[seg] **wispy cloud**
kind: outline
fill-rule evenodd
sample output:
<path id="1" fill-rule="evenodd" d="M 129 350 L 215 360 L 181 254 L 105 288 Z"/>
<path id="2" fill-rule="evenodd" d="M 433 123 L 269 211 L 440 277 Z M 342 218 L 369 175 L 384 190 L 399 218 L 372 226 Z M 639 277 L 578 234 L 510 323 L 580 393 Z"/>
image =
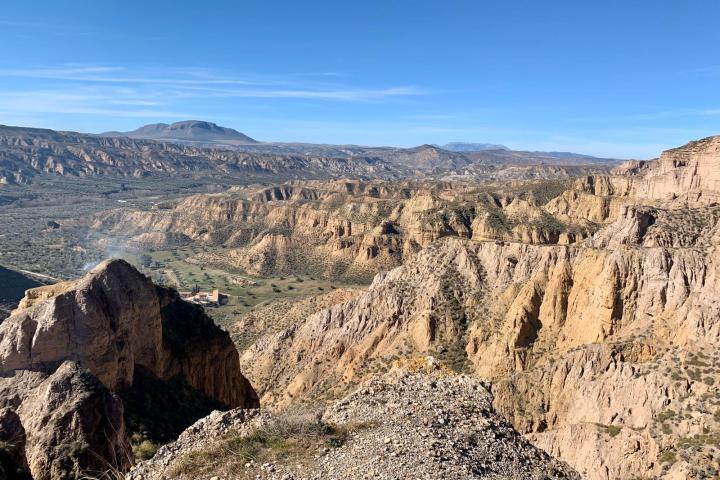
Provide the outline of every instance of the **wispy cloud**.
<path id="1" fill-rule="evenodd" d="M 147 108 L 165 106 L 161 101 L 138 98 L 136 92 L 120 89 L 112 89 L 102 92 L 90 89 L 48 90 L 0 91 L 0 100 L 4 115 L 11 116 L 31 114 L 75 114 L 135 118 L 161 117 L 166 118 L 187 118 L 192 116 L 189 112 L 177 111 L 165 108 Z"/>
<path id="2" fill-rule="evenodd" d="M 702 116 L 709 116 L 720 115 L 720 108 L 680 108 L 680 109 L 656 111 L 652 112 L 646 112 L 612 115 L 600 115 L 589 117 L 573 117 L 568 119 L 569 121 L 580 122 L 590 122 L 594 123 L 607 122 L 648 121 L 670 119 L 685 117 Z"/>
<path id="3" fill-rule="evenodd" d="M 196 68 L 140 69 L 131 69 L 123 66 L 66 64 L 58 66 L 46 66 L 34 68 L 0 68 L 0 97 L 5 111 L 16 112 L 87 114 L 130 117 L 157 117 L 178 118 L 199 116 L 198 112 L 186 112 L 182 105 L 199 105 L 203 100 L 212 101 L 238 99 L 298 100 L 332 102 L 378 102 L 395 97 L 426 95 L 429 91 L 413 85 L 370 88 L 345 84 L 329 83 L 327 74 L 278 77 L 253 75 L 245 78 Z"/>
<path id="4" fill-rule="evenodd" d="M 131 85 L 140 84 L 146 87 L 164 88 L 173 87 L 190 92 L 221 97 L 292 98 L 336 100 L 362 100 L 395 96 L 423 95 L 429 92 L 414 86 L 395 86 L 372 89 L 352 88 L 344 85 L 318 84 L 305 80 L 301 82 L 272 77 L 242 78 L 232 77 L 201 69 L 164 69 L 164 72 L 172 74 L 172 77 L 153 75 L 154 71 L 132 72 L 128 68 L 119 66 L 65 65 L 58 67 L 26 68 L 10 68 L 0 69 L 0 76 L 36 79 L 58 80 L 90 84 L 104 84 Z M 314 75 L 328 77 L 326 71 Z M 241 85 L 242 89 L 233 88 Z"/>
<path id="5" fill-rule="evenodd" d="M 0 69 L 0 76 L 39 79 L 61 80 L 88 83 L 140 84 L 157 85 L 252 85 L 257 83 L 248 80 L 233 78 L 228 78 L 210 74 L 204 71 L 187 69 L 168 69 L 176 75 L 171 78 L 160 77 L 154 76 L 152 71 L 148 72 L 132 72 L 125 67 L 117 66 L 65 65 L 58 67 L 22 68 L 12 68 Z"/>
<path id="6" fill-rule="evenodd" d="M 425 95 L 425 91 L 413 86 L 397 87 L 375 89 L 320 88 L 313 89 L 307 88 L 283 89 L 205 89 L 206 94 L 213 97 L 228 98 L 236 97 L 243 98 L 286 98 L 346 101 L 370 101 L 390 97 Z"/>

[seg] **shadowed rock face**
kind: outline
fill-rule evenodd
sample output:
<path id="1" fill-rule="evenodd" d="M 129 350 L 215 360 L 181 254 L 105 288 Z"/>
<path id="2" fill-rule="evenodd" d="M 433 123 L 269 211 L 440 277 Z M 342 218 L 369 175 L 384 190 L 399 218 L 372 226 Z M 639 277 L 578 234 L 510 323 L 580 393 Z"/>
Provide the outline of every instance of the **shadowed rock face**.
<path id="1" fill-rule="evenodd" d="M 202 307 L 182 301 L 175 290 L 160 288 L 161 301 L 163 362 L 159 377 L 169 379 L 176 377 L 182 378 L 191 386 L 214 400 L 230 407 L 254 408 L 259 405 L 258 398 L 250 383 L 241 373 L 239 362 L 239 355 L 228 333 L 216 326 L 211 318 L 206 315 Z"/>
<path id="2" fill-rule="evenodd" d="M 24 451 L 34 479 L 77 478 L 80 474 L 103 471 L 110 467 L 126 470 L 133 456 L 126 440 L 122 400 L 113 392 L 123 391 L 141 404 L 143 398 L 156 392 L 147 390 L 147 385 L 183 384 L 189 395 L 214 407 L 258 407 L 257 395 L 240 372 L 238 355 L 227 333 L 218 328 L 200 307 L 184 303 L 175 292 L 156 285 L 123 260 L 110 260 L 101 264 L 82 279 L 29 290 L 18 308 L 0 326 L 0 403 L 17 411 L 26 435 Z M 138 370 L 149 380 L 134 388 Z M 165 408 L 175 409 L 171 397 Z M 195 418 L 183 419 L 188 426 Z"/>
<path id="3" fill-rule="evenodd" d="M 12 480 L 30 480 L 31 478 L 25 455 L 25 447 L 26 439 L 25 430 L 17 413 L 13 410 L 9 408 L 2 408 L 0 411 L 0 442 L 2 442 L 2 447 L 0 447 L 0 478 Z"/>

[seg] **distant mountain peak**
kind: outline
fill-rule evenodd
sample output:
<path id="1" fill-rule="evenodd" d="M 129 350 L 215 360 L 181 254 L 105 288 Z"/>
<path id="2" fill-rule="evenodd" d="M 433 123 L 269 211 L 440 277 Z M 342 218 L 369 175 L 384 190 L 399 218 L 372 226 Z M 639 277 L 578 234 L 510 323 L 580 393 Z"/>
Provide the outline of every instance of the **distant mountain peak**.
<path id="1" fill-rule="evenodd" d="M 439 147 L 445 150 L 457 152 L 474 152 L 490 150 L 509 150 L 509 148 L 503 145 L 499 144 L 482 143 L 460 142 L 451 142 L 445 144 Z"/>
<path id="2" fill-rule="evenodd" d="M 212 122 L 196 120 L 186 120 L 170 124 L 162 123 L 149 124 L 128 132 L 106 132 L 100 135 L 107 136 L 126 136 L 132 138 L 159 140 L 172 140 L 190 142 L 203 142 L 239 144 L 258 143 L 254 139 L 234 129 L 220 126 Z"/>

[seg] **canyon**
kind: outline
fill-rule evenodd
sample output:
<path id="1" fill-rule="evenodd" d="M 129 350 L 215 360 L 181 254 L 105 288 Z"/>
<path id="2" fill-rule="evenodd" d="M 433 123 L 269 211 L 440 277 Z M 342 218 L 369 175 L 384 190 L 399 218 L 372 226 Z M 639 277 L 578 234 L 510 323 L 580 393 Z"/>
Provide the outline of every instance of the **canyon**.
<path id="1" fill-rule="evenodd" d="M 545 202 L 490 195 L 497 210 L 525 216 L 547 215 L 580 233 L 572 238 L 542 226 L 522 237 L 511 229 L 488 229 L 477 196 L 470 195 L 475 210 L 463 218 L 445 205 L 434 204 L 444 193 L 404 191 L 411 198 L 391 212 L 392 235 L 373 225 L 343 223 L 344 231 L 326 220 L 294 224 L 295 213 L 282 217 L 292 232 L 313 227 L 316 235 L 326 238 L 348 236 L 348 244 L 372 244 L 378 252 L 403 252 L 396 268 L 377 274 L 367 291 L 261 337 L 242 353 L 241 366 L 265 403 L 278 408 L 337 397 L 406 358 L 427 354 L 460 373 L 476 375 L 491 381 L 494 407 L 535 444 L 569 463 L 585 478 L 710 478 L 717 474 L 718 397 L 716 383 L 720 327 L 717 297 L 717 187 L 719 154 L 717 136 L 664 153 L 657 161 L 624 164 L 608 175 L 581 177 L 563 192 Z M 319 200 L 322 194 L 286 189 L 280 194 L 264 193 L 282 209 L 296 195 Z M 404 221 L 416 201 L 425 221 Z M 223 212 L 246 212 L 234 203 L 206 197 L 230 207 Z M 410 251 L 397 245 L 409 243 L 416 247 Z M 452 200 L 464 196 L 454 187 Z M 391 248 L 383 236 L 397 239 Z M 274 238 L 274 247 L 289 248 Z M 165 228 L 156 216 L 153 225 Z M 388 195 L 379 189 L 376 199 Z M 204 222 L 212 225 L 213 213 Z"/>
<path id="2" fill-rule="evenodd" d="M 67 441 L 98 445 L 100 457 L 131 478 L 354 478 L 449 474 L 459 478 L 585 478 L 593 480 L 715 478 L 720 464 L 720 322 L 718 245 L 720 240 L 720 137 L 709 137 L 665 152 L 657 160 L 565 165 L 492 164 L 464 152 L 446 152 L 431 146 L 386 152 L 384 157 L 295 158 L 288 154 L 248 152 L 162 142 L 161 157 L 118 154 L 122 151 L 155 151 L 161 143 L 139 139 L 74 136 L 72 142 L 89 142 L 56 174 L 121 178 L 132 169 L 172 175 L 196 175 L 213 154 L 225 175 L 267 173 L 274 180 L 217 184 L 213 191 L 180 193 L 104 208 L 48 228 L 52 233 L 83 232 L 83 248 L 100 252 L 121 244 L 140 265 L 112 259 L 90 268 L 84 277 L 30 289 L 0 325 L 0 437 L 21 439 L 0 458 L 38 478 L 63 478 L 102 467 L 82 450 L 67 450 L 56 432 L 65 417 L 78 419 Z M 42 162 L 13 159 L 26 165 L 14 183 L 39 181 L 54 170 L 48 164 L 67 140 L 44 133 L 31 142 L 12 141 L 13 150 L 43 156 Z M 178 291 L 222 278 L 242 293 L 227 293 L 229 305 L 204 308 L 181 299 Z M 172 410 L 182 410 L 183 421 L 159 428 Z M 138 448 L 146 441 L 161 446 L 153 458 Z M 161 402 L 147 419 L 141 414 L 151 402 Z M 263 281 L 270 283 L 269 296 L 257 299 Z M 94 167 L 108 148 L 113 161 Z M 96 431 L 110 432 L 106 442 L 94 436 Z M 481 151 L 510 157 L 512 150 Z"/>

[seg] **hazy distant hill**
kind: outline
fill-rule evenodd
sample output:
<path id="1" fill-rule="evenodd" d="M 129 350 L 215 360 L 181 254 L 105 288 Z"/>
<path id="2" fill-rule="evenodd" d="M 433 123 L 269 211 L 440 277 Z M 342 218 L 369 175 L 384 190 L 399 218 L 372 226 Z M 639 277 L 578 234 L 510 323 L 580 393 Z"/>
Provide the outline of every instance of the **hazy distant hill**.
<path id="1" fill-rule="evenodd" d="M 445 150 L 456 152 L 475 152 L 489 150 L 510 150 L 506 146 L 499 144 L 481 143 L 459 142 L 450 142 L 452 143 L 447 143 L 439 147 Z"/>
<path id="2" fill-rule="evenodd" d="M 28 184 L 37 175 L 83 177 L 94 176 L 143 178 L 152 175 L 179 178 L 218 178 L 224 181 L 254 182 L 272 180 L 347 178 L 389 178 L 399 175 L 398 169 L 379 159 L 368 157 L 338 158 L 319 155 L 277 154 L 247 152 L 225 146 L 211 147 L 176 140 L 164 141 L 131 138 L 124 136 L 104 136 L 0 125 L 0 184 Z"/>
<path id="3" fill-rule="evenodd" d="M 0 184 L 28 184 L 36 175 L 53 176 L 95 177 L 99 176 L 140 178 L 153 175 L 171 178 L 213 178 L 242 183 L 335 178 L 376 179 L 413 178 L 451 174 L 478 176 L 494 175 L 511 165 L 553 167 L 584 166 L 607 168 L 618 161 L 577 154 L 488 150 L 469 152 L 453 152 L 428 144 L 412 148 L 370 147 L 351 145 L 333 145 L 245 142 L 238 140 L 145 139 L 123 134 L 96 135 L 0 125 Z M 229 130 L 228 136 L 245 136 L 236 131 L 201 122 L 181 122 L 178 128 L 147 126 L 140 129 L 141 135 L 163 136 L 169 130 L 174 135 L 190 138 L 211 138 Z"/>
<path id="4" fill-rule="evenodd" d="M 242 133 L 230 128 L 222 127 L 210 122 L 191 120 L 169 124 L 161 123 L 145 125 L 135 130 L 127 132 L 104 132 L 101 136 L 124 136 L 132 138 L 159 140 L 167 140 L 191 142 L 203 142 L 240 144 L 245 143 L 257 143 L 257 141 Z"/>
<path id="5" fill-rule="evenodd" d="M 466 152 L 464 154 L 475 160 L 493 164 L 547 165 L 610 165 L 619 163 L 621 161 L 616 159 L 595 157 L 588 155 L 569 152 L 518 151 L 512 150 L 482 150 L 484 151 Z"/>

